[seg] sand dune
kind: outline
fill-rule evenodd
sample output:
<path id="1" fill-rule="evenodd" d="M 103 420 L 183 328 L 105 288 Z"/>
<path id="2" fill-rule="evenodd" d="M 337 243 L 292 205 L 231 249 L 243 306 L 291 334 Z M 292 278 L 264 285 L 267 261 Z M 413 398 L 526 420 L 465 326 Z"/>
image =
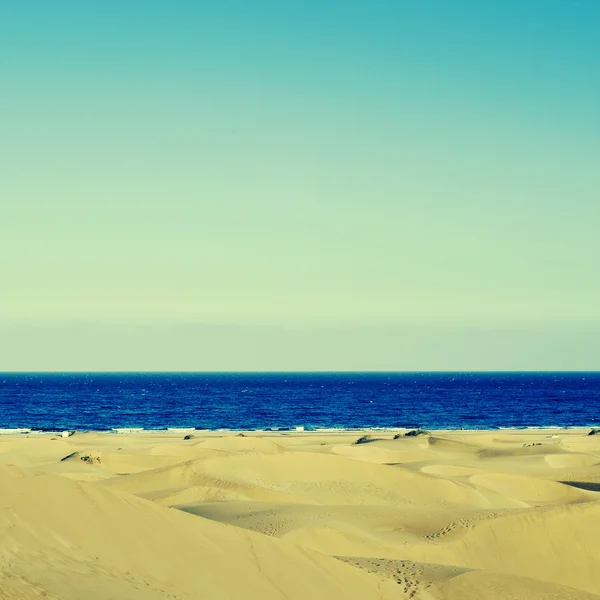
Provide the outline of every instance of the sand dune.
<path id="1" fill-rule="evenodd" d="M 421 467 L 421 471 L 426 473 L 436 475 L 443 477 L 464 477 L 472 475 L 476 473 L 484 473 L 484 470 L 473 467 L 468 467 L 459 465 L 445 464 L 437 465 L 439 464 L 434 464 Z"/>
<path id="2" fill-rule="evenodd" d="M 73 451 L 72 446 L 58 438 L 51 439 L 54 436 L 37 436 L 33 437 L 21 436 L 17 437 L 9 436 L 4 436 L 0 441 L 0 465 L 18 465 L 24 467 L 34 466 L 38 467 L 45 464 L 51 464 L 59 461 L 65 456 Z"/>
<path id="3" fill-rule="evenodd" d="M 393 439 L 395 432 L 377 432 L 367 444 L 353 444 L 361 433 L 235 434 L 196 432 L 187 441 L 181 432 L 115 434 L 84 433 L 65 438 L 43 434 L 0 437 L 0 599 L 58 598 L 62 599 L 221 598 L 413 598 L 425 600 L 525 599 L 591 600 L 600 596 L 600 492 L 600 450 L 600 436 L 587 437 L 584 431 L 505 431 L 499 432 L 437 432 L 430 436 Z"/>
<path id="4" fill-rule="evenodd" d="M 556 507 L 547 510 L 523 512 L 477 523 L 471 528 L 465 530 L 459 539 L 442 540 L 434 547 L 420 545 L 407 550 L 407 557 L 417 561 L 426 559 L 436 562 L 475 569 L 485 569 L 506 574 L 532 578 L 593 593 L 600 593 L 600 572 L 598 568 L 600 553 L 600 503 L 597 501 L 575 505 Z"/>
<path id="5" fill-rule="evenodd" d="M 229 436 L 218 438 L 212 438 L 202 442 L 202 447 L 219 450 L 227 452 L 258 452 L 266 454 L 283 452 L 283 448 L 272 440 L 251 436 L 253 437 L 245 436 L 242 437 L 238 436 Z"/>
<path id="6" fill-rule="evenodd" d="M 110 486 L 136 493 L 158 492 L 202 485 L 240 491 L 253 497 L 286 498 L 291 502 L 342 505 L 348 504 L 377 505 L 419 504 L 426 493 L 429 506 L 471 506 L 488 507 L 493 506 L 471 486 L 395 467 L 373 464 L 366 464 L 340 456 L 321 454 L 289 452 L 277 454 L 255 454 L 242 452 L 203 460 L 195 460 L 172 467 L 110 481 Z"/>
<path id="7" fill-rule="evenodd" d="M 488 474 L 474 474 L 468 479 L 475 487 L 491 489 L 505 496 L 536 506 L 548 503 L 567 503 L 585 500 L 585 495 L 575 488 L 563 484 L 527 476 L 510 474 L 486 473 Z"/>
<path id="8" fill-rule="evenodd" d="M 432 453 L 426 441 L 423 443 L 415 444 L 411 443 L 407 444 L 399 441 L 394 441 L 385 445 L 378 441 L 366 444 L 354 445 L 338 445 L 331 449 L 333 453 L 362 461 L 383 464 L 401 464 L 412 463 L 424 460 L 430 460 L 432 457 Z"/>
<path id="9" fill-rule="evenodd" d="M 374 558 L 402 559 L 405 555 L 405 545 L 415 545 L 437 538 L 450 522 L 465 522 L 497 515 L 494 511 L 474 511 L 470 509 L 445 509 L 422 507 L 368 506 L 360 505 L 331 506 L 265 502 L 219 502 L 213 503 L 178 505 L 178 509 L 205 517 L 281 538 L 333 556 L 358 556 Z"/>
<path id="10" fill-rule="evenodd" d="M 525 598 L 529 600 L 597 600 L 598 595 L 584 592 L 570 587 L 542 582 L 531 578 L 512 576 L 486 571 L 471 571 L 426 588 L 429 596 L 441 600 L 453 600 L 457 598 L 464 600 L 495 600 L 515 598 Z"/>
<path id="11" fill-rule="evenodd" d="M 581 453 L 573 453 L 569 454 L 562 454 L 546 455 L 544 458 L 551 467 L 555 469 L 566 469 L 586 467 L 600 465 L 600 458 L 591 454 Z"/>
<path id="12" fill-rule="evenodd" d="M 3 568 L 2 579 L 3 594 L 8 597 L 7 588 L 15 597 L 32 598 L 46 593 L 58 598 L 196 598 L 200 597 L 223 598 L 251 597 L 260 598 L 329 598 L 341 595 L 353 598 L 395 598 L 393 586 L 337 561 L 270 538 L 161 507 L 134 497 L 119 495 L 91 484 L 84 484 L 49 475 L 33 476 L 13 471 L 0 473 L 0 493 L 5 504 L 10 502 L 11 510 L 2 509 L 0 550 L 7 568 Z"/>

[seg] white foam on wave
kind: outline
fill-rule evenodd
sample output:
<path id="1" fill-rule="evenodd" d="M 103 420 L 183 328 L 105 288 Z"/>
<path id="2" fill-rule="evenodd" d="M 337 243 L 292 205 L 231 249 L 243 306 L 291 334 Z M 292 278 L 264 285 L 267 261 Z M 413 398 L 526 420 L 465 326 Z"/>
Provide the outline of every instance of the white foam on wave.
<path id="1" fill-rule="evenodd" d="M 113 428 L 112 432 L 113 431 L 117 433 L 130 433 L 144 431 L 144 428 L 140 427 L 141 428 Z"/>
<path id="2" fill-rule="evenodd" d="M 32 429 L 28 428 L 0 428 L 0 435 L 8 435 L 21 434 L 30 433 Z"/>
<path id="3" fill-rule="evenodd" d="M 168 426 L 167 431 L 174 432 L 190 432 L 195 431 L 197 430 L 193 427 L 169 427 Z"/>

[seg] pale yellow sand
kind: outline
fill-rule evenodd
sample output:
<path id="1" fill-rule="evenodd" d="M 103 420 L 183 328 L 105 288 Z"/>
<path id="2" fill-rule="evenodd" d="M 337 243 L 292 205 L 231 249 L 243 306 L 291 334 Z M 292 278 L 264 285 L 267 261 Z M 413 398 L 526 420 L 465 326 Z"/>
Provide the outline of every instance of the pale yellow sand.
<path id="1" fill-rule="evenodd" d="M 600 436 L 587 436 L 587 430 L 551 431 L 435 432 L 430 436 L 393 439 L 395 432 L 372 432 L 368 443 L 353 444 L 363 433 L 197 433 L 188 441 L 181 432 L 77 433 L 68 439 L 46 434 L 0 435 L 0 599 L 217 599 L 453 599 L 578 600 L 600 598 Z"/>

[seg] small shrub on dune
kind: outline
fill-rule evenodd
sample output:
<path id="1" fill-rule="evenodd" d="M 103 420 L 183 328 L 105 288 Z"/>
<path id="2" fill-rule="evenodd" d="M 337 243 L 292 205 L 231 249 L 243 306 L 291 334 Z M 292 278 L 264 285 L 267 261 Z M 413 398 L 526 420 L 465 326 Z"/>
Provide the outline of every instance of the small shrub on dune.
<path id="1" fill-rule="evenodd" d="M 420 429 L 411 430 L 402 435 L 401 434 L 397 434 L 394 438 L 394 439 L 398 439 L 402 437 L 415 437 L 423 435 L 430 435 L 430 432 L 419 428 Z"/>
<path id="2" fill-rule="evenodd" d="M 85 454 L 80 456 L 80 460 L 88 464 L 99 464 L 102 462 L 100 457 L 89 454 Z"/>
<path id="3" fill-rule="evenodd" d="M 372 436 L 368 435 L 364 435 L 356 440 L 353 445 L 357 445 L 367 443 L 371 441 L 372 441 Z"/>

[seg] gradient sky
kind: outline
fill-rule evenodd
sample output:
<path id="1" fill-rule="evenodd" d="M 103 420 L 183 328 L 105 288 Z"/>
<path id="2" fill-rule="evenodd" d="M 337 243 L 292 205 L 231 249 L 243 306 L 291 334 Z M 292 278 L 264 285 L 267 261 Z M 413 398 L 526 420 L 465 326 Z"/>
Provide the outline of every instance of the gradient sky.
<path id="1" fill-rule="evenodd" d="M 2 0 L 0 10 L 0 370 L 190 369 L 194 370 L 295 369 L 600 369 L 600 3 L 595 0 L 436 0 L 164 1 Z"/>

